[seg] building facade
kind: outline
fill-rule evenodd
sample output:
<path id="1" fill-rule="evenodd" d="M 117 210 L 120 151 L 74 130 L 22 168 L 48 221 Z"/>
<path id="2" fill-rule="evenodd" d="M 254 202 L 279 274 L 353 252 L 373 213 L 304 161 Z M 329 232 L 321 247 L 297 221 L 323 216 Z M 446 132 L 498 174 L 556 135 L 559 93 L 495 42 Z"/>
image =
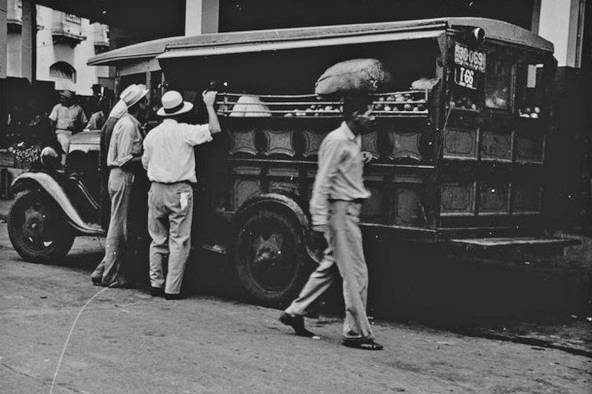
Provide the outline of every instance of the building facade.
<path id="1" fill-rule="evenodd" d="M 87 19 L 71 14 L 36 5 L 36 21 L 37 27 L 36 40 L 35 79 L 39 81 L 54 81 L 56 90 L 67 89 L 74 91 L 80 95 L 92 95 L 91 85 L 99 83 L 109 84 L 109 67 L 90 67 L 86 65 L 87 59 L 102 51 L 109 49 L 109 27 L 99 23 L 92 23 Z M 21 0 L 7 0 L 6 77 L 25 78 L 23 70 L 22 20 L 23 16 Z"/>

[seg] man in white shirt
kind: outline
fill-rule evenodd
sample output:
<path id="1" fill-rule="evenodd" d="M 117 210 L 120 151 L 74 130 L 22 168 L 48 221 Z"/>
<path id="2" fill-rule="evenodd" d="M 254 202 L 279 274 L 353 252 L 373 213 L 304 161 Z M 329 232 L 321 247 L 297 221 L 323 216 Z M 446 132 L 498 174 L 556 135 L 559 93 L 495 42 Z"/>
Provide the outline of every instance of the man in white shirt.
<path id="1" fill-rule="evenodd" d="M 214 105 L 217 92 L 207 91 L 203 93 L 203 99 L 208 113 L 209 123 L 202 125 L 190 125 L 181 121 L 185 114 L 191 111 L 193 107 L 191 103 L 184 101 L 180 93 L 176 91 L 168 91 L 162 97 L 163 108 L 158 110 L 157 115 L 165 118 L 161 124 L 150 131 L 144 141 L 144 150 L 142 162 L 151 183 L 148 200 L 148 226 L 152 241 L 150 247 L 150 270 L 151 292 L 153 296 L 163 295 L 167 299 L 179 299 L 186 261 L 190 252 L 191 225 L 193 213 L 193 186 L 196 182 L 194 146 L 211 141 L 212 135 L 221 131 Z M 166 282 L 162 269 L 168 255 L 168 268 Z"/>
<path id="2" fill-rule="evenodd" d="M 140 164 L 142 151 L 142 135 L 137 117 L 145 110 L 147 103 L 145 96 L 149 91 L 142 85 L 133 85 L 133 87 L 126 90 L 122 98 L 127 110 L 115 124 L 109 145 L 106 163 L 109 168 L 108 190 L 111 202 L 111 214 L 106 238 L 104 258 L 95 269 L 91 275 L 92 283 L 100 286 L 121 287 L 128 287 L 127 269 L 125 260 L 128 247 L 128 211 L 135 174 L 141 168 Z"/>

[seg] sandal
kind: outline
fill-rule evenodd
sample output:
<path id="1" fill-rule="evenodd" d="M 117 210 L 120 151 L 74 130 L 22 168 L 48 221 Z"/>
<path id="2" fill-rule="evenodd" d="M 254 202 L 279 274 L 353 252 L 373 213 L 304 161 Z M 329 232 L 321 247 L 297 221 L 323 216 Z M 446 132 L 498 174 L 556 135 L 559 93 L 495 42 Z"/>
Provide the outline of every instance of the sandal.
<path id="1" fill-rule="evenodd" d="M 347 338 L 342 340 L 342 344 L 347 347 L 360 349 L 365 350 L 383 350 L 384 347 L 378 343 L 373 340 L 375 339 L 361 338 Z"/>

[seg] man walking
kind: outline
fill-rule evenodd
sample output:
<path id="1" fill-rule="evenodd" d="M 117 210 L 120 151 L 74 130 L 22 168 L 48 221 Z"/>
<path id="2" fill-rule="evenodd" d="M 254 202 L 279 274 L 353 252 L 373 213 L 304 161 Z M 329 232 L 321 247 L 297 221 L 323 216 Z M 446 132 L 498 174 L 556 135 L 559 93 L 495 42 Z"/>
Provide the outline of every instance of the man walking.
<path id="1" fill-rule="evenodd" d="M 91 275 L 92 284 L 103 286 L 125 287 L 129 285 L 126 275 L 125 259 L 128 239 L 127 222 L 128 210 L 135 173 L 141 168 L 140 164 L 142 152 L 142 135 L 137 117 L 145 110 L 147 105 L 145 96 L 149 91 L 142 85 L 134 85 L 130 88 L 126 89 L 122 95 L 122 100 L 127 108 L 127 112 L 123 113 L 114 126 L 109 146 L 106 163 L 110 170 L 108 184 L 108 190 L 111 201 L 111 215 L 106 239 L 105 256 Z"/>
<path id="2" fill-rule="evenodd" d="M 318 167 L 310 203 L 313 231 L 322 233 L 328 244 L 323 260 L 312 274 L 299 295 L 279 318 L 282 323 L 292 327 L 297 335 L 310 337 L 315 335 L 305 328 L 303 316 L 308 306 L 330 287 L 336 278 L 334 268 L 336 264 L 343 281 L 343 293 L 345 304 L 345 318 L 343 330 L 343 345 L 370 350 L 382 350 L 382 345 L 376 343 L 366 314 L 366 307 L 368 284 L 368 274 L 363 251 L 362 238 L 359 226 L 359 216 L 362 202 L 370 196 L 363 183 L 363 168 L 364 162 L 361 150 L 361 134 L 370 131 L 374 120 L 372 113 L 372 103 L 369 96 L 345 96 L 343 103 L 343 112 L 344 122 L 324 139 L 319 150 Z"/>
<path id="3" fill-rule="evenodd" d="M 180 299 L 182 282 L 187 258 L 190 250 L 191 228 L 193 209 L 193 186 L 196 182 L 194 146 L 211 141 L 212 135 L 221 131 L 219 121 L 214 108 L 216 92 L 207 90 L 202 95 L 208 113 L 209 123 L 204 125 L 192 125 L 182 122 L 184 116 L 194 108 L 191 103 L 184 101 L 180 93 L 176 91 L 168 91 L 162 97 L 162 108 L 158 110 L 157 115 L 165 118 L 160 125 L 151 130 L 144 141 L 144 151 L 142 162 L 151 182 L 148 200 L 148 227 L 152 241 L 150 247 L 150 271 L 151 293 L 154 296 L 164 295 L 166 299 Z M 165 281 L 163 268 L 168 255 L 168 270 Z"/>

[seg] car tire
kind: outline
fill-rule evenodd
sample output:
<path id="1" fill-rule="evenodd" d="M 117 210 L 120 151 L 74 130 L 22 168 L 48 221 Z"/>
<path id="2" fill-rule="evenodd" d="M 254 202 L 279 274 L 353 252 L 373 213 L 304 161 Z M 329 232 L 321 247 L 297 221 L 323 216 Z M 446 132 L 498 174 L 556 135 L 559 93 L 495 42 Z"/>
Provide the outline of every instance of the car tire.
<path id="1" fill-rule="evenodd" d="M 11 208 L 8 219 L 8 232 L 12 245 L 21 257 L 26 261 L 37 263 L 52 263 L 65 257 L 72 246 L 75 236 L 72 228 L 65 220 L 60 208 L 45 194 L 33 191 L 28 191 L 19 195 Z"/>
<path id="2" fill-rule="evenodd" d="M 298 225 L 285 214 L 271 209 L 262 209 L 253 212 L 242 221 L 235 238 L 233 257 L 235 276 L 244 294 L 250 301 L 267 306 L 280 308 L 285 306 L 297 295 L 312 269 Z"/>

